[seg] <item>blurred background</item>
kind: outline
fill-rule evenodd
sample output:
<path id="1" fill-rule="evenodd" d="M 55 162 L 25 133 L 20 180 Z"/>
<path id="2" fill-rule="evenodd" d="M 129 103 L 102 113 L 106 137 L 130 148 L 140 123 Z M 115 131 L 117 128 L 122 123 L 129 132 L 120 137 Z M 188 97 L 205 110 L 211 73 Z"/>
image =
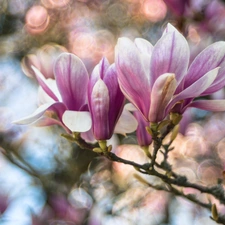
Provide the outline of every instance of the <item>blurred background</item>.
<path id="1" fill-rule="evenodd" d="M 139 182 L 134 178 L 135 170 L 128 166 L 111 162 L 87 150 L 81 150 L 74 144 L 70 143 L 60 135 L 66 131 L 55 125 L 50 127 L 19 126 L 10 122 L 32 113 L 38 106 L 38 85 L 29 66 L 33 63 L 46 76 L 53 77 L 52 68 L 55 59 L 62 51 L 68 51 L 77 55 L 82 59 L 90 73 L 103 56 L 107 57 L 111 64 L 114 60 L 114 48 L 119 37 L 124 36 L 131 38 L 142 37 L 148 40 L 153 44 L 159 39 L 167 23 L 173 24 L 188 40 L 191 51 L 191 61 L 203 48 L 216 41 L 225 40 L 225 1 L 219 0 L 79 0 L 0 0 L 0 225 L 140 225 L 198 225 L 202 224 L 209 225 L 217 224 L 209 219 L 210 213 L 187 201 L 168 193 L 155 190 Z M 225 113 L 214 114 L 203 111 L 190 109 L 186 112 L 181 123 L 180 133 L 173 145 L 175 149 L 170 153 L 170 159 L 176 172 L 186 175 L 190 181 L 208 185 L 217 183 L 218 179 L 223 182 L 225 151 Z M 145 155 L 137 145 L 135 134 L 127 136 L 114 136 L 114 142 L 122 144 L 114 150 L 119 156 L 142 163 L 147 161 Z M 185 188 L 183 192 L 199 195 L 202 200 L 216 201 L 191 189 Z M 209 98 L 220 99 L 225 97 L 223 89 Z M 157 184 L 160 180 L 150 177 L 144 178 Z M 224 214 L 225 210 L 223 206 L 219 206 L 218 210 Z"/>

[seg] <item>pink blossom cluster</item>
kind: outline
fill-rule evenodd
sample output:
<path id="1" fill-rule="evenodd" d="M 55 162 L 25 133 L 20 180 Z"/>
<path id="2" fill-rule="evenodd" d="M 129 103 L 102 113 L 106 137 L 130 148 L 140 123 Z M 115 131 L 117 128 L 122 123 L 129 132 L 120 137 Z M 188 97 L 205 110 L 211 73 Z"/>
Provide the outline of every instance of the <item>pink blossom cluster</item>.
<path id="1" fill-rule="evenodd" d="M 137 130 L 137 135 L 140 145 L 145 145 L 151 143 L 151 136 L 145 134 L 145 127 L 152 123 L 158 123 L 164 120 L 172 113 L 183 114 L 188 107 L 194 107 L 206 110 L 225 111 L 225 100 L 212 100 L 198 99 L 218 91 L 225 86 L 225 42 L 220 41 L 210 45 L 197 55 L 190 64 L 190 51 L 188 43 L 182 34 L 169 23 L 155 46 L 145 39 L 137 38 L 133 41 L 125 37 L 119 38 L 116 46 L 114 63 L 110 65 L 108 59 L 103 57 L 90 74 L 81 59 L 77 56 L 58 47 L 54 54 L 49 60 L 43 61 L 43 57 L 29 56 L 24 62 L 24 71 L 31 71 L 37 79 L 40 86 L 39 93 L 40 106 L 32 115 L 14 122 L 21 124 L 33 124 L 45 126 L 56 124 L 60 125 L 69 133 L 75 132 L 80 133 L 92 140 L 109 140 L 114 133 L 126 134 Z M 124 106 L 126 98 L 133 106 Z M 48 55 L 49 51 L 44 53 Z"/>

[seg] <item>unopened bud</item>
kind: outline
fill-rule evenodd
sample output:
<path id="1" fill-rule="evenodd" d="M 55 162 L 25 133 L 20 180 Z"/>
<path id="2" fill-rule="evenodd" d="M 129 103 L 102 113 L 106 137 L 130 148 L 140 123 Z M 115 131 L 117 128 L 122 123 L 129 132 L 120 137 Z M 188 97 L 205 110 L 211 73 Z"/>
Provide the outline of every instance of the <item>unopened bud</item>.
<path id="1" fill-rule="evenodd" d="M 161 122 L 160 122 L 158 126 L 158 129 L 159 131 L 166 127 L 168 124 L 169 126 L 170 120 L 165 120 Z"/>
<path id="2" fill-rule="evenodd" d="M 176 113 L 171 113 L 170 115 L 170 119 L 174 125 L 175 125 L 179 124 L 180 120 L 181 122 L 182 116 L 183 115 Z"/>
<path id="3" fill-rule="evenodd" d="M 100 148 L 104 151 L 108 150 L 107 149 L 107 147 L 106 140 L 100 140 L 98 141 Z"/>
<path id="4" fill-rule="evenodd" d="M 93 151 L 97 153 L 102 153 L 103 152 L 101 148 L 94 148 Z"/>
<path id="5" fill-rule="evenodd" d="M 172 132 L 170 139 L 171 142 L 173 142 L 177 136 L 178 132 L 179 134 L 179 129 L 180 127 L 178 123 L 173 129 Z"/>
<path id="6" fill-rule="evenodd" d="M 156 132 L 158 129 L 158 124 L 156 123 L 152 123 L 151 122 L 150 127 L 152 131 L 152 132 Z"/>
<path id="7" fill-rule="evenodd" d="M 217 208 L 215 204 L 213 204 L 211 208 L 212 216 L 212 217 L 216 222 L 218 219 L 218 213 Z"/>
<path id="8" fill-rule="evenodd" d="M 150 127 L 146 127 L 146 130 L 152 137 L 153 133 Z"/>
<path id="9" fill-rule="evenodd" d="M 112 147 L 112 145 L 109 145 L 107 149 L 109 153 L 110 151 L 111 153 Z"/>
<path id="10" fill-rule="evenodd" d="M 67 134 L 62 134 L 60 135 L 69 141 L 74 142 L 75 140 L 71 135 Z"/>

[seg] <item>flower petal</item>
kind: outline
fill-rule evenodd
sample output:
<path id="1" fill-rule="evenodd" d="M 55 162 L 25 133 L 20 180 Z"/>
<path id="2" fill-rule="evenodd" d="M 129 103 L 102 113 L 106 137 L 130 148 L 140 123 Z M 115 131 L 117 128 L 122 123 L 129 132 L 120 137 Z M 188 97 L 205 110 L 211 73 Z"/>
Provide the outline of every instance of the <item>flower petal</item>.
<path id="1" fill-rule="evenodd" d="M 176 103 L 182 100 L 184 100 L 190 98 L 194 98 L 198 97 L 212 84 L 216 77 L 218 73 L 219 68 L 215 68 L 207 73 L 198 80 L 184 90 L 180 93 L 174 97 L 174 99 L 170 102 L 168 108 L 167 106 L 167 110 L 169 110 L 169 108 L 174 106 L 175 104 Z"/>
<path id="2" fill-rule="evenodd" d="M 150 75 L 146 72 L 143 60 L 139 51 L 132 41 L 127 38 L 120 38 L 116 47 L 116 66 L 118 74 L 118 80 L 122 91 L 127 98 L 147 117 L 148 113 L 149 106 L 150 100 L 150 83 L 149 79 Z"/>
<path id="3" fill-rule="evenodd" d="M 56 111 L 54 110 L 58 109 L 56 113 L 62 114 L 62 111 L 65 109 L 63 103 L 57 102 L 53 102 L 55 103 L 47 103 L 43 105 L 40 106 L 35 112 L 28 116 L 12 122 L 14 123 L 23 125 L 32 123 L 38 120 L 47 110 L 51 110 Z"/>
<path id="4" fill-rule="evenodd" d="M 143 65 L 143 69 L 145 70 L 146 77 L 147 75 L 148 82 L 150 82 L 150 63 L 153 49 L 153 45 L 151 43 L 144 39 L 140 38 L 136 38 L 134 42 L 136 46 L 139 49 L 140 53 L 140 57 Z"/>
<path id="5" fill-rule="evenodd" d="M 90 96 L 88 96 L 89 98 L 89 106 L 93 123 L 93 131 L 94 135 L 97 140 L 105 140 L 111 138 L 109 137 L 108 137 L 110 132 L 109 127 L 109 120 L 108 116 L 109 110 L 109 92 L 107 87 L 104 82 L 100 79 L 96 82 L 96 83 Z"/>
<path id="6" fill-rule="evenodd" d="M 141 53 L 149 54 L 151 56 L 153 49 L 153 45 L 149 42 L 146 40 L 142 38 L 136 38 L 134 42 L 137 47 Z"/>
<path id="7" fill-rule="evenodd" d="M 87 93 L 87 87 L 89 78 L 88 73 L 82 61 L 76 56 L 72 54 L 68 53 L 62 53 L 57 59 L 55 63 L 54 73 L 59 91 L 66 106 L 71 110 L 78 110 L 86 103 Z"/>
<path id="8" fill-rule="evenodd" d="M 189 107 L 193 107 L 198 108 L 204 110 L 212 111 L 216 112 L 225 111 L 225 100 L 199 100 L 192 102 L 189 106 Z"/>
<path id="9" fill-rule="evenodd" d="M 32 124 L 39 127 L 45 126 L 49 126 L 58 124 L 57 125 L 63 126 L 63 125 L 60 121 L 53 118 L 48 117 L 44 116 L 41 117 L 36 121 Z"/>
<path id="10" fill-rule="evenodd" d="M 53 99 L 45 92 L 41 86 L 39 86 L 38 91 L 38 101 L 39 105 L 42 105 L 46 103 L 55 102 L 55 100 Z M 48 79 L 47 78 L 46 83 L 50 89 L 54 92 L 55 96 L 57 97 L 59 101 L 61 101 L 61 97 L 59 92 L 58 91 L 57 86 L 55 80 L 52 79 Z"/>
<path id="11" fill-rule="evenodd" d="M 116 68 L 115 69 L 115 64 L 112 64 L 108 69 L 104 78 L 104 80 L 103 80 L 106 85 L 109 92 L 110 105 L 109 106 L 109 116 L 108 114 L 109 122 L 109 128 L 110 130 L 114 130 L 115 125 L 120 116 L 121 115 L 125 99 L 125 98 L 121 90 L 120 89 L 118 82 Z"/>
<path id="12" fill-rule="evenodd" d="M 221 67 L 221 68 L 215 81 L 214 80 L 214 85 L 215 83 L 219 83 L 222 81 L 221 87 L 225 86 L 225 79 L 224 75 L 225 71 L 225 42 L 220 41 L 213 44 L 208 47 L 201 52 L 194 60 L 190 66 L 190 67 L 186 76 L 184 84 L 184 88 L 188 87 L 189 86 L 209 71 L 217 67 Z M 210 89 L 207 91 L 210 92 Z"/>
<path id="13" fill-rule="evenodd" d="M 118 133 L 124 135 L 126 135 L 126 133 L 131 133 L 135 131 L 137 129 L 138 123 L 134 116 L 127 110 L 126 111 L 125 107 L 117 123 L 115 128 L 114 133 Z"/>
<path id="14" fill-rule="evenodd" d="M 151 122 L 156 122 L 161 121 L 165 117 L 164 113 L 167 105 L 172 98 L 177 86 L 177 83 L 175 79 L 175 75 L 171 73 L 166 73 L 162 75 L 156 80 L 156 81 L 152 89 L 151 98 L 151 103 L 150 107 L 148 120 Z"/>
<path id="15" fill-rule="evenodd" d="M 92 122 L 91 117 L 89 112 L 82 112 L 76 111 L 66 110 L 63 115 L 62 120 L 65 125 L 73 132 L 85 132 L 91 129 Z"/>
<path id="16" fill-rule="evenodd" d="M 37 79 L 40 85 L 43 89 L 53 100 L 58 101 L 59 101 L 59 100 L 55 94 L 54 92 L 49 85 L 47 80 L 39 70 L 33 66 L 31 66 L 33 70 L 35 73 Z"/>
<path id="17" fill-rule="evenodd" d="M 91 95 L 93 88 L 96 83 L 99 79 L 102 79 L 103 80 L 107 70 L 108 69 L 110 65 L 108 61 L 104 56 L 101 61 L 96 65 L 91 75 L 88 86 L 88 95 Z"/>
<path id="18" fill-rule="evenodd" d="M 188 66 L 189 62 L 190 52 L 188 44 L 186 40 L 181 33 L 178 32 L 172 25 L 168 24 L 167 30 L 164 34 L 158 41 L 154 47 L 152 54 L 151 63 L 151 79 L 152 77 L 151 85 L 153 86 L 154 83 L 158 77 L 165 73 L 173 73 L 175 74 L 178 85 L 183 78 L 187 71 Z"/>
<path id="19" fill-rule="evenodd" d="M 149 127 L 149 122 L 144 119 L 142 115 L 141 115 L 139 111 L 135 111 L 134 114 L 134 115 L 138 122 L 138 126 L 136 132 L 137 140 L 139 145 L 142 146 L 147 146 L 151 144 L 152 143 L 152 139 L 151 135 L 147 132 L 146 127 Z"/>

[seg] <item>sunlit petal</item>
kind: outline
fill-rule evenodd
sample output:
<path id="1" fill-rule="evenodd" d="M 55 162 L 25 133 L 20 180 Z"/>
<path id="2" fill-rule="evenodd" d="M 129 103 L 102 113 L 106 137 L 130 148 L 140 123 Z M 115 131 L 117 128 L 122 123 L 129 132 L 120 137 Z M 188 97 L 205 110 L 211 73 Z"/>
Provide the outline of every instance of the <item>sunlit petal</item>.
<path id="1" fill-rule="evenodd" d="M 176 78 L 178 85 L 184 76 L 186 74 L 189 62 L 190 52 L 188 44 L 186 40 L 181 33 L 180 33 L 173 27 L 169 24 L 166 29 L 168 30 L 159 40 L 154 47 L 152 54 L 151 63 L 151 75 L 152 83 L 151 81 L 152 86 L 157 78 L 163 74 L 166 73 L 174 73 L 176 77 Z"/>
<path id="2" fill-rule="evenodd" d="M 199 100 L 192 102 L 189 106 L 189 107 L 193 107 L 198 108 L 204 110 L 215 111 L 213 112 L 225 111 L 225 100 Z"/>
<path id="3" fill-rule="evenodd" d="M 91 117 L 89 112 L 87 112 L 71 111 L 68 110 L 64 112 L 62 119 L 63 123 L 73 132 L 85 132 L 91 129 L 92 122 Z"/>
<path id="4" fill-rule="evenodd" d="M 12 122 L 16 124 L 21 124 L 22 126 L 22 124 L 26 125 L 24 124 L 29 124 L 34 122 L 40 118 L 47 110 L 50 110 L 55 107 L 63 107 L 63 104 L 59 102 L 55 102 L 57 103 L 47 103 L 43 105 L 42 105 L 36 110 L 35 111 L 35 112 L 28 116 Z"/>
<path id="5" fill-rule="evenodd" d="M 59 100 L 54 92 L 49 85 L 46 78 L 43 75 L 38 69 L 33 66 L 31 66 L 33 70 L 34 71 L 38 81 L 40 85 L 43 89 L 53 100 L 58 101 L 59 101 Z"/>
<path id="6" fill-rule="evenodd" d="M 176 96 L 175 97 L 170 104 L 170 106 L 174 105 L 177 102 L 185 99 L 198 97 L 212 84 L 216 77 L 218 73 L 219 69 L 220 68 L 216 68 L 208 72 L 194 83 L 190 86 L 188 87 Z"/>
<path id="7" fill-rule="evenodd" d="M 175 79 L 175 75 L 171 73 L 167 73 L 162 75 L 156 80 L 156 81 L 153 87 L 151 97 L 151 104 L 149 112 L 149 121 L 154 122 L 162 120 L 164 117 L 164 112 L 167 105 L 172 98 L 177 86 L 176 80 Z"/>
<path id="8" fill-rule="evenodd" d="M 217 79 L 213 82 L 218 83 L 222 81 L 221 85 L 223 85 L 221 87 L 225 85 L 225 80 L 224 76 L 225 70 L 225 42 L 220 41 L 222 42 L 217 42 L 211 45 L 202 51 L 194 60 L 191 64 L 185 79 L 184 88 L 186 88 L 199 79 L 206 73 L 211 70 L 217 67 L 221 67 L 220 71 L 219 71 Z M 210 92 L 210 88 L 208 91 Z"/>
<path id="9" fill-rule="evenodd" d="M 103 139 L 109 139 L 105 137 L 110 133 L 109 132 L 109 123 L 108 119 L 109 107 L 109 92 L 107 87 L 104 82 L 100 79 L 96 82 L 96 83 L 89 99 L 89 105 L 91 113 L 93 124 L 93 126 L 94 134 L 97 140 L 102 139 L 104 136 L 105 138 Z"/>
<path id="10" fill-rule="evenodd" d="M 87 96 L 87 87 L 89 78 L 88 73 L 82 61 L 76 56 L 72 54 L 68 53 L 62 53 L 57 59 L 55 65 L 54 72 L 58 88 L 63 100 L 63 101 L 68 108 L 68 109 L 73 110 L 79 110 L 81 106 L 85 104 Z"/>
<path id="11" fill-rule="evenodd" d="M 137 129 L 138 123 L 134 116 L 128 111 L 129 110 L 124 109 L 116 125 L 115 130 L 114 132 L 117 133 L 125 135 L 128 133 L 132 133 L 133 132 Z"/>

